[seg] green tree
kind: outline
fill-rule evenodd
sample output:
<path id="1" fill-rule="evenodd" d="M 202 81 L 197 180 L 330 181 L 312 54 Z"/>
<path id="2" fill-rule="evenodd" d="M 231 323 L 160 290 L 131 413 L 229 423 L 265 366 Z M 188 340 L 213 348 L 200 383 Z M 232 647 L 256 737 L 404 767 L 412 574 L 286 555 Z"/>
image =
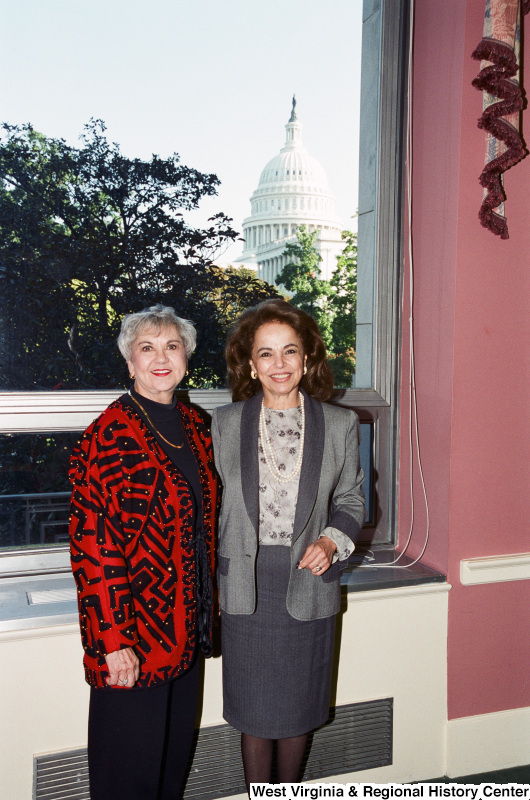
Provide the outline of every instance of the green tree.
<path id="1" fill-rule="evenodd" d="M 322 259 L 316 243 L 318 235 L 318 231 L 309 232 L 305 225 L 300 225 L 296 233 L 296 241 L 290 242 L 285 247 L 284 254 L 289 260 L 276 278 L 276 282 L 284 287 L 290 296 L 290 302 L 310 314 L 318 323 L 322 336 L 327 347 L 331 346 L 332 337 L 331 322 L 329 315 L 329 298 L 333 291 L 329 282 L 322 279 L 320 265 Z"/>
<path id="2" fill-rule="evenodd" d="M 222 385 L 224 378 L 223 350 L 229 304 L 220 300 L 224 292 L 239 291 L 238 308 L 267 293 L 267 289 L 213 267 L 216 254 L 239 236 L 223 213 L 213 216 L 205 228 L 194 228 L 186 222 L 185 213 L 197 208 L 202 197 L 216 195 L 219 179 L 213 174 L 205 174 L 181 164 L 177 153 L 164 160 L 155 154 L 149 161 L 123 156 L 118 145 L 107 140 L 103 121 L 91 121 L 86 127 L 79 147 L 68 146 L 62 139 L 47 138 L 30 125 L 14 126 L 4 124 L 0 145 L 0 384 L 3 389 L 114 388 L 123 385 L 126 374 L 114 344 L 122 315 L 159 301 L 174 306 L 179 314 L 197 322 L 199 341 L 191 372 L 195 385 Z"/>
<path id="3" fill-rule="evenodd" d="M 337 260 L 337 266 L 330 279 L 330 284 L 333 290 L 330 300 L 333 319 L 332 326 L 332 345 L 335 352 L 344 352 L 355 348 L 356 338 L 356 329 L 355 325 L 356 317 L 357 282 L 357 234 L 346 230 L 341 233 L 344 246 L 341 254 Z"/>
<path id="4" fill-rule="evenodd" d="M 269 298 L 283 296 L 273 287 L 257 278 L 255 271 L 245 268 L 236 268 L 232 266 L 221 268 L 212 264 L 208 269 L 208 280 L 204 282 L 200 302 L 202 313 L 209 316 L 198 318 L 204 320 L 204 325 L 197 325 L 200 336 L 200 362 L 193 356 L 188 383 L 189 388 L 214 388 L 221 385 L 226 373 L 224 354 L 224 345 L 229 330 L 235 319 L 247 308 Z"/>
<path id="5" fill-rule="evenodd" d="M 343 251 L 337 260 L 337 266 L 331 277 L 330 282 L 333 291 L 329 301 L 330 312 L 332 320 L 332 344 L 330 352 L 330 363 L 335 379 L 335 385 L 340 387 L 351 386 L 356 364 L 356 310 L 357 288 L 357 234 L 346 230 L 341 234 L 344 245 Z"/>
<path id="6" fill-rule="evenodd" d="M 347 231 L 342 232 L 344 248 L 337 260 L 337 266 L 329 281 L 322 279 L 319 265 L 322 260 L 316 243 L 318 231 L 308 232 L 304 225 L 297 229 L 297 241 L 289 243 L 283 252 L 290 259 L 276 279 L 289 292 L 291 302 L 311 315 L 317 321 L 328 350 L 330 365 L 334 375 L 336 387 L 351 386 L 355 367 L 355 336 L 357 277 L 357 234 Z"/>
<path id="7" fill-rule="evenodd" d="M 209 299 L 216 304 L 218 319 L 224 330 L 225 336 L 237 316 L 241 314 L 245 309 L 271 297 L 282 297 L 281 293 L 264 281 L 258 278 L 254 270 L 243 267 L 236 267 L 230 266 L 225 269 L 214 267 L 218 274 L 218 280 L 212 284 L 213 288 Z"/>

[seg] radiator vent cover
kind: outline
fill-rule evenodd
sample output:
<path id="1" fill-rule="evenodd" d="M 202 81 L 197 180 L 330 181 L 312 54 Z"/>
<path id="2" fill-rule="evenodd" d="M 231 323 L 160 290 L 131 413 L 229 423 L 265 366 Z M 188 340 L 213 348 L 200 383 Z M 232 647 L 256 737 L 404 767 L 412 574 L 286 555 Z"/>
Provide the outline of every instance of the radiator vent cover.
<path id="1" fill-rule="evenodd" d="M 86 748 L 72 751 L 34 757 L 34 769 L 33 798 L 40 800 L 90 800 L 88 773 L 87 753 Z"/>
<path id="2" fill-rule="evenodd" d="M 305 781 L 390 765 L 392 759 L 393 698 L 340 706 L 332 709 L 329 722 L 314 733 L 303 775 Z M 183 800 L 207 800 L 246 793 L 240 753 L 240 734 L 227 724 L 200 729 Z M 90 800 L 86 749 L 34 757 L 34 800 Z"/>

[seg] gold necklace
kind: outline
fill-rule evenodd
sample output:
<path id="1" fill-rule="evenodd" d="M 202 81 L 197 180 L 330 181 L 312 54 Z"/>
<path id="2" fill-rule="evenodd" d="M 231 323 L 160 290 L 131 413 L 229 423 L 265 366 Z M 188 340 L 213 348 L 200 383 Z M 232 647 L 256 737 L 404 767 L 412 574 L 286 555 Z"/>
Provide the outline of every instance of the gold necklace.
<path id="1" fill-rule="evenodd" d="M 129 393 L 129 395 L 133 401 L 137 404 L 145 416 L 149 423 L 152 428 L 161 439 L 170 446 L 176 449 L 180 449 L 184 446 L 184 442 L 178 445 L 174 444 L 166 439 L 160 432 L 153 423 L 146 411 L 136 398 Z"/>

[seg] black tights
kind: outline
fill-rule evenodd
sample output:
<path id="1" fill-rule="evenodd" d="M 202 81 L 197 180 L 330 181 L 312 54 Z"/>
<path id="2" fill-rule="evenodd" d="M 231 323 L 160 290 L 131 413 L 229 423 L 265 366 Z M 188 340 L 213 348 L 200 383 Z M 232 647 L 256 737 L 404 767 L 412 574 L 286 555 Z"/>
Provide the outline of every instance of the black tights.
<path id="1" fill-rule="evenodd" d="M 273 746 L 274 740 L 261 738 L 242 733 L 241 738 L 241 748 L 247 792 L 250 791 L 250 783 L 270 783 L 272 776 L 272 768 Z M 308 733 L 299 736 L 280 739 L 276 740 L 277 744 L 277 782 L 282 783 L 297 783 L 300 779 L 300 772 L 308 738 Z"/>

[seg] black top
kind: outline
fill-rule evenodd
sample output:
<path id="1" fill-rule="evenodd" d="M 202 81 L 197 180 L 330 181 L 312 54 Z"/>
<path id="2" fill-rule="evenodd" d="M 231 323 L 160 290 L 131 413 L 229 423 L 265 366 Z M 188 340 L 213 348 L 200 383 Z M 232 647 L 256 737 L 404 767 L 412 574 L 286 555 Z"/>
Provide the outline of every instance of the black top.
<path id="1" fill-rule="evenodd" d="M 148 398 L 131 389 L 129 394 L 125 394 L 120 399 L 134 409 L 138 413 L 154 436 L 165 453 L 189 483 L 194 507 L 194 515 L 198 528 L 202 523 L 202 500 L 198 469 L 196 460 L 184 431 L 176 399 L 169 404 L 159 403 Z M 168 442 L 174 445 L 183 445 L 180 447 L 172 447 Z"/>

